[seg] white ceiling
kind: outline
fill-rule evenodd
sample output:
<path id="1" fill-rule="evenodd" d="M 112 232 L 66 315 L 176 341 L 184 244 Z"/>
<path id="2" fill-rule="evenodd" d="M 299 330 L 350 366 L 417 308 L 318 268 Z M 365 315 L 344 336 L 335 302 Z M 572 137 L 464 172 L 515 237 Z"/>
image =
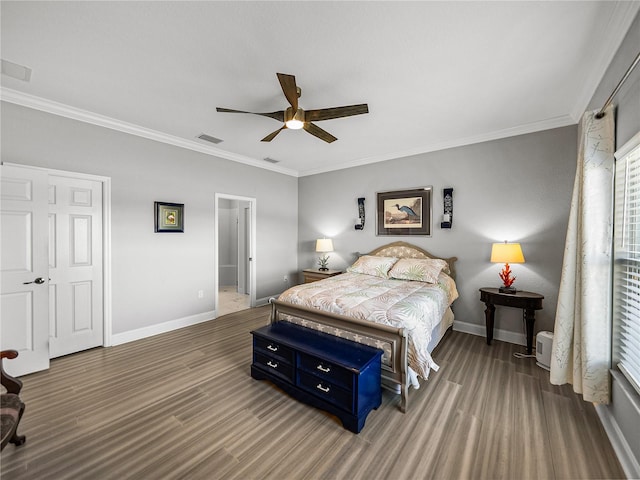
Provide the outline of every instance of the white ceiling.
<path id="1" fill-rule="evenodd" d="M 474 2 L 291 2 L 271 1 L 249 2 L 13 2 L 1 1 L 1 59 L 32 68 L 29 83 L 2 74 L 2 99 L 295 176 L 300 176 L 576 123 L 640 7 L 640 2 L 594 1 Z M 330 145 L 302 131 L 284 131 L 269 144 L 259 140 L 281 126 L 275 120 L 258 116 L 215 112 L 217 106 L 260 112 L 282 110 L 287 106 L 275 72 L 294 74 L 302 91 L 300 104 L 305 110 L 368 102 L 370 114 L 318 122 L 320 126 L 340 139 Z M 194 138 L 202 132 L 224 140 L 215 146 Z M 280 161 L 275 166 L 263 160 L 266 156 Z"/>

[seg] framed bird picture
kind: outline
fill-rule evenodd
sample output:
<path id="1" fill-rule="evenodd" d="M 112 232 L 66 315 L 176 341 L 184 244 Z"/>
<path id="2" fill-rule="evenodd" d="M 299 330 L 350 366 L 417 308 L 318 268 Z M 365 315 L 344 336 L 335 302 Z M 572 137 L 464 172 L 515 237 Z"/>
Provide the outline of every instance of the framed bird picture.
<path id="1" fill-rule="evenodd" d="M 431 236 L 432 198 L 432 187 L 419 187 L 406 190 L 377 192 L 377 236 Z"/>
<path id="2" fill-rule="evenodd" d="M 184 204 L 161 202 L 154 202 L 155 219 L 154 224 L 154 230 L 156 233 L 161 232 L 184 232 Z"/>

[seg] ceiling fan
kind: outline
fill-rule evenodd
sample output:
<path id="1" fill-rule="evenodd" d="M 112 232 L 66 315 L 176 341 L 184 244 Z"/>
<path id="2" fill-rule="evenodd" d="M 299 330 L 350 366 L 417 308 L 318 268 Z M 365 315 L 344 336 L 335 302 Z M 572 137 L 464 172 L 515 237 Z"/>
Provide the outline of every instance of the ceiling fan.
<path id="1" fill-rule="evenodd" d="M 217 107 L 216 112 L 237 113 L 248 113 L 272 118 L 283 123 L 282 127 L 266 136 L 261 141 L 270 142 L 284 129 L 302 129 L 328 143 L 334 142 L 337 138 L 311 122 L 364 114 L 368 113 L 368 105 L 364 104 L 309 110 L 304 110 L 298 106 L 298 99 L 301 94 L 301 89 L 296 84 L 295 76 L 287 74 L 276 73 L 285 97 L 290 105 L 284 110 L 263 113 L 243 111 L 225 108 Z"/>

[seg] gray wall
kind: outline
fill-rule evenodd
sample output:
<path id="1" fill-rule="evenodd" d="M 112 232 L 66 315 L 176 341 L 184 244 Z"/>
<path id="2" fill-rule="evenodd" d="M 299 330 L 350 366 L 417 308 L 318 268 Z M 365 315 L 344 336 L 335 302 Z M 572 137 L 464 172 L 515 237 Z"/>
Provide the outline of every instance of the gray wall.
<path id="1" fill-rule="evenodd" d="M 480 303 L 478 289 L 485 286 L 500 286 L 498 273 L 503 266 L 489 263 L 492 242 L 508 240 L 521 242 L 526 263 L 512 266 L 517 278 L 515 285 L 520 289 L 538 292 L 545 296 L 544 309 L 536 314 L 536 330 L 553 330 L 564 243 L 575 170 L 577 126 L 572 126 L 393 160 L 334 172 L 300 178 L 299 186 L 299 268 L 314 267 L 316 257 L 312 241 L 325 235 L 332 238 L 336 252 L 331 255 L 330 268 L 343 268 L 353 262 L 353 252 L 365 253 L 380 245 L 397 240 L 406 240 L 442 257 L 457 256 L 457 281 L 460 297 L 453 305 L 457 321 L 484 326 L 484 305 Z M 433 186 L 433 232 L 431 238 L 375 236 L 376 192 L 414 187 Z M 499 307 L 496 316 L 496 328 L 523 334 L 521 311 Z M 453 187 L 453 229 L 440 229 L 443 206 L 442 193 L 444 187 Z M 367 218 L 364 230 L 356 232 L 354 225 L 357 214 L 357 197 L 366 197 L 365 204 Z"/>
<path id="2" fill-rule="evenodd" d="M 297 268 L 297 178 L 249 166 L 3 102 L 1 111 L 2 161 L 105 176 L 112 178 L 112 237 L 113 333 L 117 334 L 214 310 L 214 224 L 214 193 L 222 193 L 256 198 L 257 206 L 256 299 L 261 299 L 281 292 L 284 288 L 283 275 L 295 275 Z M 155 234 L 153 224 L 154 201 L 185 203 L 185 234 Z M 203 299 L 197 299 L 198 289 L 206 292 Z"/>
<path id="3" fill-rule="evenodd" d="M 612 403 L 605 408 L 606 414 L 610 415 L 617 427 L 624 437 L 623 441 L 628 449 L 627 454 L 632 459 L 629 463 L 635 462 L 635 472 L 628 472 L 634 477 L 640 477 L 640 397 L 621 374 L 615 374 L 612 379 Z M 640 66 L 637 66 L 625 83 L 615 98 L 613 103 L 616 107 L 616 149 L 620 148 L 636 134 L 640 131 Z M 591 100 L 589 106 L 590 110 L 600 109 L 606 100 L 627 70 L 640 50 L 640 13 L 636 18 Z"/>

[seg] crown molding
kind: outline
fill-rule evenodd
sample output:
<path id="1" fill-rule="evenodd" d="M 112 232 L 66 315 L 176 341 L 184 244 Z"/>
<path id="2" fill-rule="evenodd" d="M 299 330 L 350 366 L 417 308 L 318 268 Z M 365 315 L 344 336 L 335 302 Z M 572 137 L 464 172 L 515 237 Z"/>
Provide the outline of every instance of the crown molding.
<path id="1" fill-rule="evenodd" d="M 201 144 L 197 142 L 143 127 L 53 101 L 4 87 L 0 87 L 0 99 L 6 102 L 91 124 L 152 140 L 209 155 L 229 160 L 251 166 L 295 177 L 299 176 L 298 172 L 294 170 L 277 166 L 266 162 Z"/>
<path id="2" fill-rule="evenodd" d="M 87 123 L 160 142 L 263 169 L 295 177 L 309 176 L 349 168 L 453 148 L 550 129 L 576 124 L 578 122 L 571 115 L 567 115 L 475 136 L 430 144 L 408 150 L 387 153 L 346 162 L 336 165 L 301 171 L 281 167 L 248 157 L 205 145 L 196 142 L 143 127 L 46 99 L 0 86 L 0 100 Z"/>
<path id="3" fill-rule="evenodd" d="M 389 160 L 403 158 L 438 151 L 480 143 L 505 138 L 573 125 L 578 122 L 570 115 L 564 115 L 540 121 L 474 136 L 448 141 L 434 143 L 404 151 L 388 153 L 377 156 L 373 156 L 349 162 L 342 163 L 338 166 L 306 170 L 298 173 L 300 177 L 308 176 L 347 168 L 356 167 Z"/>

